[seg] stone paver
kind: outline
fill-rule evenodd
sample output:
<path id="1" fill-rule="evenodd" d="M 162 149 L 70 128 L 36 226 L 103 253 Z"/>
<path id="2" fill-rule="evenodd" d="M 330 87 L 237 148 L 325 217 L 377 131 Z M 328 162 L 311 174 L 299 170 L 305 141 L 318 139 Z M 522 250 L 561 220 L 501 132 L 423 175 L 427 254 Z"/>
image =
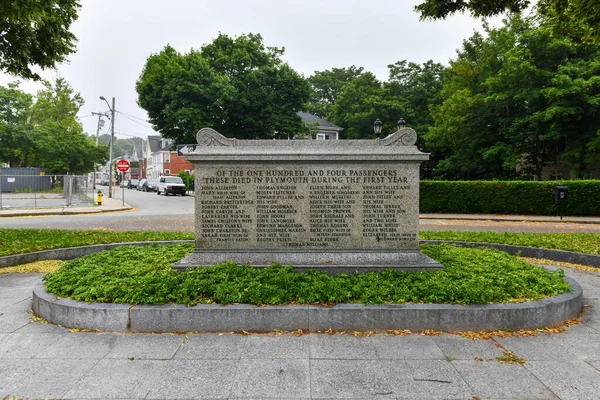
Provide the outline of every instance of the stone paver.
<path id="1" fill-rule="evenodd" d="M 566 270 L 567 275 L 576 279 L 584 286 L 585 308 L 581 323 L 560 334 L 473 340 L 452 334 L 433 336 L 414 334 L 397 336 L 386 333 L 366 335 L 314 333 L 297 336 L 292 333 L 277 332 L 245 335 L 228 333 L 128 334 L 104 332 L 78 332 L 32 320 L 30 312 L 31 299 L 22 297 L 42 278 L 39 274 L 20 276 L 13 274 L 0 275 L 0 299 L 7 301 L 0 304 L 0 398 L 107 399 L 392 399 L 593 399 L 600 398 L 600 275 Z M 524 360 L 524 365 L 501 363 L 495 358 L 502 355 L 505 348 Z"/>

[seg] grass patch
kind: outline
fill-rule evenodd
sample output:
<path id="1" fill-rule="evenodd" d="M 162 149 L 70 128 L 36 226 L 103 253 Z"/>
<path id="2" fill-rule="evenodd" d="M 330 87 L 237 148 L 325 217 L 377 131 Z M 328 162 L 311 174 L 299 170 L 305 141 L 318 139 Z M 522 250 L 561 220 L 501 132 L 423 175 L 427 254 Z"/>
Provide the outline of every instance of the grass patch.
<path id="1" fill-rule="evenodd" d="M 58 260 L 46 260 L 44 261 L 39 261 L 20 265 L 11 267 L 0 268 L 0 274 L 15 273 L 49 273 L 57 271 L 60 267 L 66 263 L 66 261 Z"/>
<path id="2" fill-rule="evenodd" d="M 82 230 L 28 229 L 0 229 L 0 256 L 32 252 L 36 251 L 87 245 L 139 241 L 180 240 L 194 240 L 194 232 L 162 232 L 140 231 L 116 232 L 100 230 Z M 448 231 L 420 231 L 420 238 L 428 240 L 450 240 L 495 243 L 566 250 L 591 254 L 600 254 L 600 234 L 590 233 L 522 233 L 470 232 Z"/>
<path id="3" fill-rule="evenodd" d="M 499 251 L 491 249 L 469 249 L 448 245 L 422 245 L 423 252 L 444 265 L 444 269 L 436 271 L 404 272 L 389 270 L 381 272 L 329 275 L 314 270 L 307 273 L 295 273 L 292 267 L 274 266 L 264 269 L 256 269 L 231 263 L 179 272 L 171 269 L 171 265 L 193 250 L 193 244 L 175 245 L 154 245 L 143 247 L 127 246 L 70 261 L 57 271 L 45 276 L 47 290 L 58 296 L 89 302 L 148 304 L 177 303 L 181 304 L 216 303 L 222 304 L 243 303 L 260 305 L 271 304 L 315 304 L 360 303 L 365 304 L 410 303 L 484 304 L 529 301 L 555 295 L 570 290 L 561 269 L 552 273 Z"/>
<path id="4" fill-rule="evenodd" d="M 534 247 L 565 250 L 570 251 L 592 254 L 600 254 L 600 234 L 594 233 L 520 233 L 498 232 L 471 232 L 449 231 L 420 231 L 420 239 L 425 240 L 448 240 L 474 242 L 481 242 Z"/>
<path id="5" fill-rule="evenodd" d="M 0 229 L 0 256 L 32 252 L 52 249 L 74 247 L 87 245 L 117 243 L 124 242 L 169 240 L 194 239 L 194 233 L 182 232 L 163 232 L 141 231 L 115 232 L 92 230 L 68 230 L 46 229 Z"/>

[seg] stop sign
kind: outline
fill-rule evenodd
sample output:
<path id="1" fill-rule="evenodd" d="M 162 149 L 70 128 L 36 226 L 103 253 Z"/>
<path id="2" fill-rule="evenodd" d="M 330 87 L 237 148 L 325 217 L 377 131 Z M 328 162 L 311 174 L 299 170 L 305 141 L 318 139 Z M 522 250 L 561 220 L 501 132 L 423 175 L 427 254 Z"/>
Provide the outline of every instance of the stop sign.
<path id="1" fill-rule="evenodd" d="M 128 160 L 127 160 L 122 159 L 117 161 L 116 166 L 117 170 L 124 173 L 125 172 L 129 171 L 130 167 L 130 164 Z"/>

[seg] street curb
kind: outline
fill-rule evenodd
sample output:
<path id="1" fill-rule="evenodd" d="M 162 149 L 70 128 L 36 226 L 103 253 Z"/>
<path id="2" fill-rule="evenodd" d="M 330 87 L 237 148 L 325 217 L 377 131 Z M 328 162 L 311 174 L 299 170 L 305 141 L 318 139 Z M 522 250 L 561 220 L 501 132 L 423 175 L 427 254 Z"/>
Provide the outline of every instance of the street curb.
<path id="1" fill-rule="evenodd" d="M 573 291 L 542 300 L 524 303 L 478 305 L 417 304 L 381 305 L 340 304 L 332 307 L 296 305 L 282 306 L 225 305 L 203 304 L 190 307 L 183 305 L 143 305 L 88 303 L 65 299 L 59 299 L 46 291 L 43 282 L 36 285 L 33 292 L 33 309 L 35 314 L 51 322 L 65 327 L 103 331 L 147 333 L 196 331 L 207 332 L 295 330 L 301 329 L 307 331 L 340 330 L 367 331 L 400 330 L 476 331 L 509 330 L 527 330 L 559 325 L 579 315 L 583 305 L 583 294 L 581 286 L 574 280 L 566 278 Z"/>
<path id="2" fill-rule="evenodd" d="M 580 217 L 571 217 L 567 216 L 562 219 L 558 219 L 559 217 L 542 216 L 538 217 L 534 216 L 490 216 L 478 214 L 469 215 L 467 214 L 459 214 L 455 215 L 447 214 L 442 214 L 438 215 L 434 214 L 419 214 L 419 220 L 441 220 L 464 221 L 480 221 L 503 222 L 520 222 L 537 223 L 578 224 L 600 224 L 600 218 L 596 217 L 582 217 L 587 219 L 577 219 Z"/>
<path id="3" fill-rule="evenodd" d="M 132 210 L 135 207 L 129 206 L 125 207 L 121 207 L 108 209 L 95 208 L 91 208 L 88 210 L 80 210 L 70 209 L 66 208 L 61 210 L 55 209 L 44 210 L 42 209 L 26 212 L 14 211 L 16 212 L 4 210 L 5 211 L 0 211 L 0 218 L 21 217 L 49 216 L 58 215 L 74 215 L 97 214 Z"/>

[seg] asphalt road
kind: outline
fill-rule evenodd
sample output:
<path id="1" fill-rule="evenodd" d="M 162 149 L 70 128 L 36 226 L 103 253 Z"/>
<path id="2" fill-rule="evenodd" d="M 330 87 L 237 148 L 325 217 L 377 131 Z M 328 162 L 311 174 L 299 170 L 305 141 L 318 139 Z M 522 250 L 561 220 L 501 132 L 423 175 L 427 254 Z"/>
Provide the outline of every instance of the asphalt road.
<path id="1" fill-rule="evenodd" d="M 165 231 L 194 231 L 194 198 L 190 196 L 170 196 L 158 195 L 153 192 L 139 192 L 133 189 L 125 189 L 117 188 L 114 193 L 114 198 L 122 200 L 124 194 L 124 201 L 135 208 L 130 211 L 111 213 L 65 216 L 44 216 L 30 217 L 0 218 L 0 228 L 82 229 L 80 230 L 97 229 L 120 231 L 142 230 Z M 557 222 L 531 222 L 480 220 L 453 220 L 452 219 L 420 219 L 420 229 L 432 231 L 445 230 L 470 231 L 523 232 L 587 232 L 600 233 L 600 224 L 588 224 Z"/>

